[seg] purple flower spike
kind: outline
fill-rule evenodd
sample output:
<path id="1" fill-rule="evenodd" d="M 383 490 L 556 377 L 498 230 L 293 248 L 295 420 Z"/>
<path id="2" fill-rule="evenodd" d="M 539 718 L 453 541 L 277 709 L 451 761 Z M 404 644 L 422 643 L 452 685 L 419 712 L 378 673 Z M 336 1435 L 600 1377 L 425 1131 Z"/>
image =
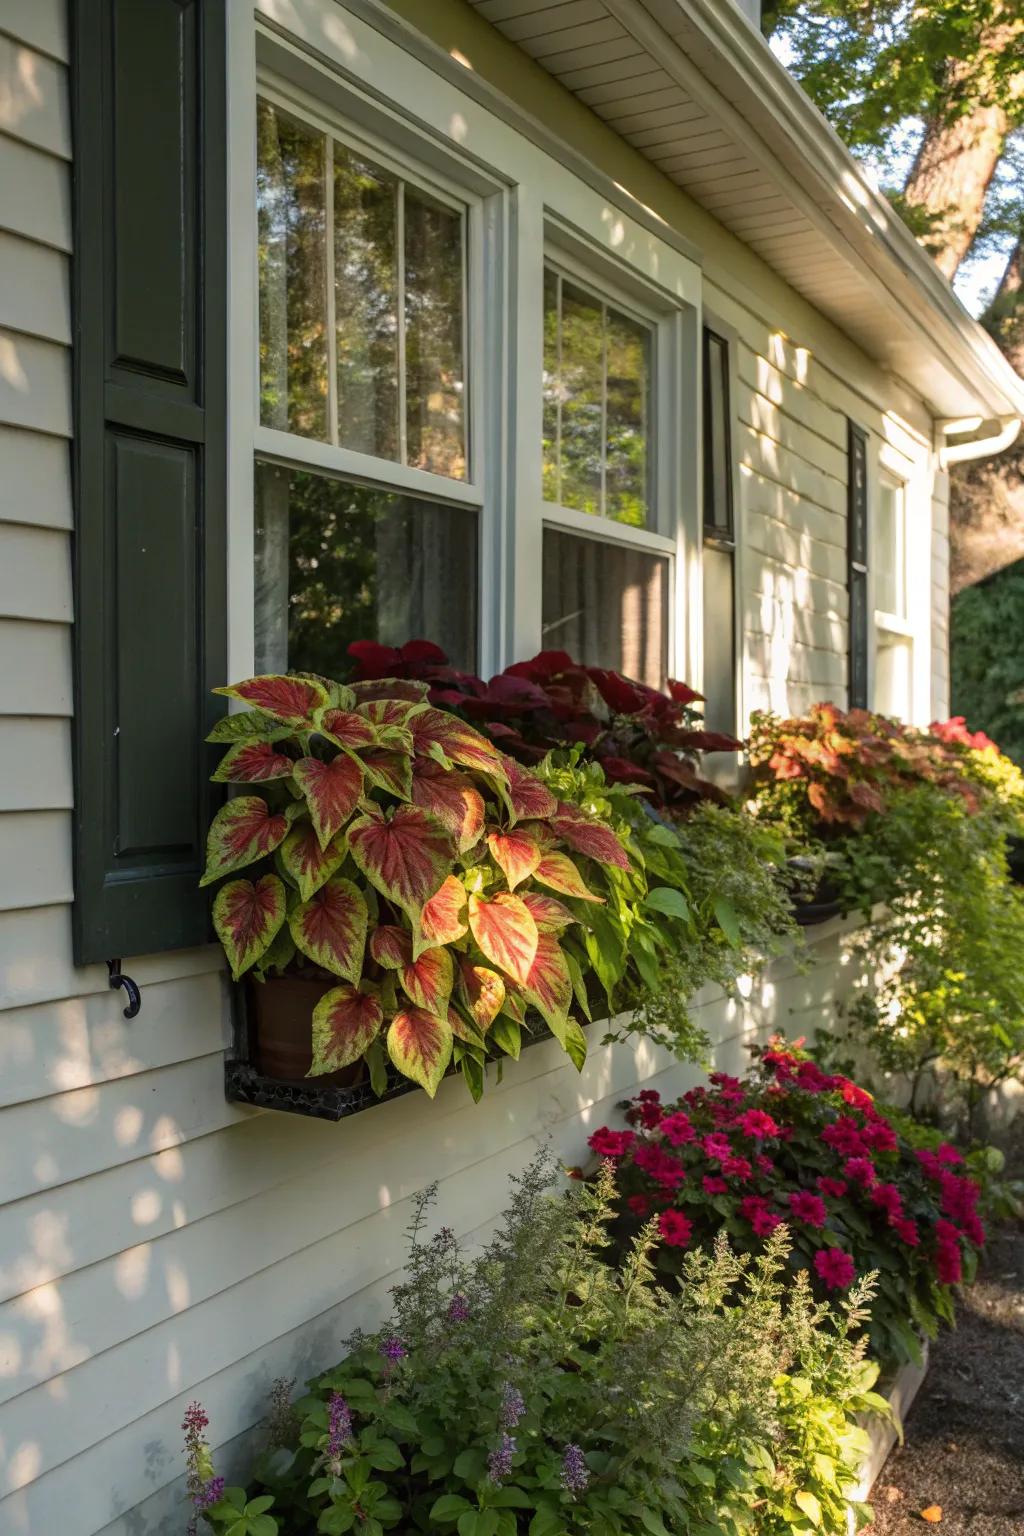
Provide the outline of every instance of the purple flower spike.
<path id="1" fill-rule="evenodd" d="M 503 1384 L 501 1406 L 499 1412 L 499 1423 L 503 1429 L 510 1430 L 517 1426 L 525 1411 L 525 1403 L 521 1393 L 510 1381 Z"/>
<path id="2" fill-rule="evenodd" d="M 407 1350 L 397 1335 L 390 1333 L 382 1338 L 379 1348 L 380 1354 L 389 1365 L 394 1365 L 406 1356 Z"/>
<path id="3" fill-rule="evenodd" d="M 516 1440 L 507 1432 L 502 1435 L 500 1446 L 490 1453 L 488 1460 L 488 1477 L 492 1484 L 498 1486 L 511 1474 L 512 1466 L 512 1458 L 516 1449 Z"/>
<path id="4" fill-rule="evenodd" d="M 464 1294 L 456 1292 L 451 1298 L 447 1311 L 447 1319 L 450 1324 L 462 1324 L 470 1319 L 470 1309 Z"/>
<path id="5" fill-rule="evenodd" d="M 334 1392 L 329 1401 L 329 1420 L 327 1453 L 330 1458 L 337 1459 L 340 1455 L 343 1447 L 352 1440 L 352 1429 L 351 1412 L 342 1394 Z"/>
<path id="6" fill-rule="evenodd" d="M 585 1491 L 588 1485 L 590 1476 L 581 1447 L 574 1444 L 567 1444 L 564 1449 L 561 1471 L 561 1480 L 563 1488 L 574 1495 Z"/>

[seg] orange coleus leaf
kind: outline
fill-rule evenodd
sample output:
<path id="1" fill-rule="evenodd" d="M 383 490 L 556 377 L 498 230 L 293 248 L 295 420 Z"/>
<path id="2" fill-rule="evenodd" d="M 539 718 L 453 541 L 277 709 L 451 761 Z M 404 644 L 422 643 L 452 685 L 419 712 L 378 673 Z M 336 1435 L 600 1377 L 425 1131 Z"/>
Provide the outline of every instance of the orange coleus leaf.
<path id="1" fill-rule="evenodd" d="M 414 750 L 418 756 L 430 757 L 432 747 L 440 747 L 447 758 L 463 766 L 492 775 L 504 781 L 507 777 L 502 755 L 494 745 L 472 727 L 454 715 L 429 707 L 413 715 L 409 722 L 412 733 Z"/>
<path id="2" fill-rule="evenodd" d="M 481 1032 L 486 1031 L 503 1007 L 506 996 L 505 984 L 501 976 L 490 968 L 462 959 L 459 964 L 458 984 L 460 997 Z"/>
<path id="3" fill-rule="evenodd" d="M 417 952 L 425 946 L 451 944 L 461 938 L 468 931 L 465 916 L 467 893 L 459 878 L 451 874 L 438 890 L 423 906 L 419 919 L 419 934 L 415 948 Z"/>
<path id="4" fill-rule="evenodd" d="M 390 1058 L 399 1071 L 422 1086 L 429 1096 L 433 1097 L 451 1059 L 454 1039 L 450 1023 L 416 1006 L 409 1006 L 396 1013 L 388 1029 L 387 1046 Z"/>
<path id="5" fill-rule="evenodd" d="M 215 693 L 239 699 L 272 718 L 296 727 L 314 729 L 313 714 L 329 702 L 328 690 L 321 684 L 311 679 L 285 675 L 270 674 L 249 679 L 237 684 L 214 688 Z"/>
<path id="6" fill-rule="evenodd" d="M 920 1517 L 927 1522 L 932 1523 L 940 1523 L 942 1519 L 942 1507 L 936 1504 L 925 1507 L 920 1512 Z"/>
<path id="7" fill-rule="evenodd" d="M 411 962 L 412 956 L 412 943 L 410 934 L 405 930 L 393 925 L 378 925 L 371 934 L 369 941 L 369 949 L 372 959 L 387 969 L 397 970 Z"/>
<path id="8" fill-rule="evenodd" d="M 529 832 L 519 827 L 506 833 L 496 832 L 488 835 L 487 842 L 492 856 L 505 875 L 509 887 L 512 891 L 535 871 L 542 857 L 542 847 Z"/>
<path id="9" fill-rule="evenodd" d="M 253 739 L 240 741 L 228 749 L 212 777 L 214 781 L 232 783 L 257 783 L 286 778 L 292 774 L 295 764 L 293 759 L 276 749 L 272 743 Z"/>
<path id="10" fill-rule="evenodd" d="M 521 985 L 524 997 L 540 1012 L 554 1035 L 564 1044 L 566 1022 L 572 999 L 572 981 L 566 958 L 555 935 L 549 932 L 539 933 L 537 950 L 528 975 Z"/>
<path id="11" fill-rule="evenodd" d="M 243 879 L 230 882 L 219 891 L 213 903 L 213 923 L 230 965 L 233 978 L 237 981 L 267 950 L 284 923 L 286 911 L 286 892 L 283 884 L 277 876 L 268 873 L 255 883 Z"/>
<path id="12" fill-rule="evenodd" d="M 519 983 L 525 982 L 536 955 L 539 936 L 536 922 L 523 901 L 510 893 L 500 893 L 492 899 L 486 899 L 477 894 L 471 895 L 469 901 L 469 922 L 473 937 L 485 957 Z"/>
<path id="13" fill-rule="evenodd" d="M 206 885 L 223 875 L 253 862 L 275 850 L 284 839 L 290 825 L 285 815 L 272 813 L 264 800 L 257 796 L 242 796 L 228 802 L 218 810 L 208 832 L 206 869 L 199 884 Z"/>
<path id="14" fill-rule="evenodd" d="M 301 899 L 306 901 L 334 874 L 344 861 L 348 849 L 344 837 L 339 833 L 323 848 L 312 822 L 304 819 L 293 827 L 281 846 L 279 856 L 284 869 L 296 881 Z"/>
<path id="15" fill-rule="evenodd" d="M 558 805 L 556 798 L 537 776 L 528 769 L 511 758 L 503 755 L 501 761 L 508 780 L 508 798 L 515 819 L 534 818 L 543 819 L 553 815 Z"/>
<path id="16" fill-rule="evenodd" d="M 415 1004 L 431 1013 L 442 1016 L 446 1014 L 454 983 L 454 966 L 451 954 L 445 947 L 436 947 L 425 950 L 415 961 L 403 966 L 400 971 L 400 979 L 403 989 Z"/>
<path id="17" fill-rule="evenodd" d="M 538 864 L 534 873 L 536 879 L 543 884 L 564 894 L 595 903 L 604 903 L 604 898 L 590 891 L 572 860 L 560 852 L 547 852 Z"/>
<path id="18" fill-rule="evenodd" d="M 371 722 L 358 713 L 333 707 L 317 710 L 316 724 L 319 731 L 340 746 L 352 750 L 373 746 L 377 739 L 376 732 Z"/>
<path id="19" fill-rule="evenodd" d="M 630 868 L 629 858 L 619 839 L 612 829 L 594 821 L 574 806 L 559 802 L 556 813 L 550 820 L 551 830 L 573 850 L 593 858 L 599 862 L 626 870 Z"/>
<path id="20" fill-rule="evenodd" d="M 359 1060 L 378 1035 L 383 1019 L 383 1011 L 377 999 L 347 984 L 328 991 L 315 1006 L 312 1019 L 312 1064 L 307 1075 L 311 1077 L 339 1070 Z"/>
<path id="21" fill-rule="evenodd" d="M 522 899 L 534 918 L 540 931 L 557 931 L 578 921 L 566 906 L 555 898 L 538 891 L 523 892 Z"/>
<path id="22" fill-rule="evenodd" d="M 460 852 L 465 852 L 478 841 L 483 829 L 485 810 L 484 800 L 467 775 L 448 770 L 429 758 L 417 757 L 412 765 L 411 799 L 435 816 L 452 833 Z"/>
<path id="23" fill-rule="evenodd" d="M 294 776 L 305 796 L 313 823 L 322 847 L 326 848 L 336 834 L 341 831 L 354 811 L 363 791 L 363 774 L 358 761 L 341 751 L 333 760 L 326 762 L 310 757 L 301 758 L 294 766 Z"/>
<path id="24" fill-rule="evenodd" d="M 438 820 L 418 806 L 399 806 L 388 820 L 368 814 L 350 825 L 348 832 L 349 847 L 356 864 L 369 881 L 389 899 L 416 919 L 425 903 L 440 887 L 451 871 L 454 849 L 450 835 Z"/>
<path id="25" fill-rule="evenodd" d="M 313 962 L 351 982 L 358 983 L 362 973 L 368 916 L 364 898 L 352 881 L 333 877 L 310 898 L 294 909 L 289 918 L 289 927 L 297 948 Z"/>

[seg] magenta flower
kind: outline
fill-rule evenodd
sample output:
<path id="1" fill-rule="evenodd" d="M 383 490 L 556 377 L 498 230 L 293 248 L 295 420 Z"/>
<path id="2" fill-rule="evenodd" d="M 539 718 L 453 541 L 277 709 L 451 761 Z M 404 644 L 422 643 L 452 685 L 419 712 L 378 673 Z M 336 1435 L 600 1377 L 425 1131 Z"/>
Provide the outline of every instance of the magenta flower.
<path id="1" fill-rule="evenodd" d="M 703 1137 L 702 1148 L 706 1157 L 712 1160 L 721 1161 L 732 1156 L 732 1147 L 727 1136 L 720 1133 L 713 1133 Z"/>
<path id="2" fill-rule="evenodd" d="M 779 1126 L 772 1116 L 762 1110 L 754 1108 L 746 1111 L 739 1117 L 738 1124 L 741 1131 L 747 1137 L 760 1140 L 777 1137 L 779 1130 Z"/>
<path id="3" fill-rule="evenodd" d="M 677 1112 L 662 1119 L 659 1126 L 660 1133 L 673 1146 L 679 1146 L 696 1140 L 696 1134 L 688 1116 L 682 1112 Z"/>
<path id="4" fill-rule="evenodd" d="M 862 1157 L 852 1157 L 845 1162 L 843 1171 L 847 1178 L 853 1182 L 869 1188 L 876 1180 L 876 1171 L 870 1159 Z"/>
<path id="5" fill-rule="evenodd" d="M 723 1175 L 735 1179 L 739 1182 L 747 1182 L 752 1176 L 753 1171 L 751 1163 L 745 1157 L 731 1156 L 722 1161 L 721 1167 Z"/>
<path id="6" fill-rule="evenodd" d="M 937 1149 L 934 1155 L 940 1164 L 953 1165 L 961 1165 L 964 1161 L 963 1157 L 956 1147 L 945 1141 Z"/>
<path id="7" fill-rule="evenodd" d="M 627 1131 L 616 1131 L 606 1127 L 594 1132 L 588 1140 L 589 1147 L 601 1157 L 615 1159 L 624 1156 L 636 1140 L 634 1133 Z"/>
<path id="8" fill-rule="evenodd" d="M 825 1226 L 827 1215 L 825 1203 L 820 1196 L 807 1191 L 798 1191 L 790 1194 L 789 1199 L 790 1210 L 795 1218 L 811 1228 L 819 1229 Z"/>
<path id="9" fill-rule="evenodd" d="M 833 1198 L 842 1198 L 848 1192 L 848 1184 L 843 1180 L 827 1176 L 821 1176 L 816 1181 L 819 1189 L 823 1195 Z"/>
<path id="10" fill-rule="evenodd" d="M 814 1266 L 816 1273 L 830 1291 L 848 1288 L 855 1277 L 855 1268 L 853 1258 L 837 1246 L 820 1249 L 814 1256 Z"/>
<path id="11" fill-rule="evenodd" d="M 892 1220 L 891 1225 L 901 1240 L 910 1247 L 917 1247 L 920 1242 L 920 1235 L 917 1225 L 913 1219 L 901 1216 Z"/>
<path id="12" fill-rule="evenodd" d="M 692 1235 L 692 1222 L 679 1211 L 669 1209 L 661 1213 L 658 1220 L 658 1226 L 662 1239 L 666 1246 L 677 1247 L 686 1247 Z"/>
<path id="13" fill-rule="evenodd" d="M 702 1185 L 704 1192 L 710 1196 L 724 1194 L 728 1192 L 728 1185 L 725 1179 L 718 1176 L 711 1176 L 705 1175 L 702 1179 Z"/>
<path id="14" fill-rule="evenodd" d="M 870 1190 L 870 1198 L 872 1202 L 884 1211 L 891 1223 L 903 1214 L 901 1193 L 896 1185 L 889 1183 L 877 1183 Z"/>

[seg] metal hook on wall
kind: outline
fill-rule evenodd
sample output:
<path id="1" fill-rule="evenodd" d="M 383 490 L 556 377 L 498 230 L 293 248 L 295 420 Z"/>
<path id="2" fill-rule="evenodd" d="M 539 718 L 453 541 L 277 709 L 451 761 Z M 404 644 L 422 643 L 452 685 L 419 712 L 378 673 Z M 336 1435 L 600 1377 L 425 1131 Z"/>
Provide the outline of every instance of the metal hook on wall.
<path id="1" fill-rule="evenodd" d="M 141 991 L 135 981 L 121 972 L 121 959 L 108 960 L 109 986 L 113 989 L 124 988 L 129 1002 L 123 1011 L 124 1018 L 130 1020 L 137 1016 L 141 1008 Z"/>

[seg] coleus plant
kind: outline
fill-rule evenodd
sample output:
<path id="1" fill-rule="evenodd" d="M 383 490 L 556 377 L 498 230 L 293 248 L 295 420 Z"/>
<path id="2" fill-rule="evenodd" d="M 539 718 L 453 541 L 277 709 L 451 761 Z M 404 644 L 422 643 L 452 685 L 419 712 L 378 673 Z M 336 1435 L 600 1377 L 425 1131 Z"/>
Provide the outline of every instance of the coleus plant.
<path id="1" fill-rule="evenodd" d="M 227 748 L 213 778 L 243 790 L 220 807 L 210 828 L 203 885 L 227 878 L 213 901 L 213 921 L 236 980 L 250 972 L 260 979 L 298 969 L 337 981 L 314 1008 L 311 1024 L 314 1075 L 334 1072 L 365 1058 L 378 1093 L 387 1085 L 386 1058 L 432 1096 L 454 1057 L 475 1097 L 482 1091 L 486 1058 L 495 1050 L 517 1057 L 523 1029 L 538 1015 L 579 1067 L 587 1050 L 579 1018 L 587 1016 L 584 967 L 562 942 L 565 934 L 603 904 L 611 877 L 644 881 L 616 833 L 596 816 L 558 799 L 539 779 L 458 717 L 427 702 L 427 683 L 406 678 L 343 685 L 310 674 L 260 676 L 217 690 L 249 707 L 218 722 L 209 738 Z"/>
<path id="2" fill-rule="evenodd" d="M 667 693 L 629 679 L 617 671 L 578 664 L 564 651 L 542 651 L 530 660 L 513 664 L 488 682 L 452 668 L 443 650 L 427 641 L 416 639 L 397 649 L 358 641 L 349 646 L 359 681 L 392 674 L 429 683 L 431 700 L 476 723 L 509 754 L 524 763 L 537 763 L 553 748 L 580 744 L 600 762 L 607 780 L 645 785 L 652 804 L 663 810 L 682 811 L 700 799 L 727 800 L 721 789 L 699 773 L 701 753 L 741 750 L 743 743 L 729 735 L 704 730 L 701 715 L 692 707 L 703 698 L 685 683 L 670 679 Z"/>

